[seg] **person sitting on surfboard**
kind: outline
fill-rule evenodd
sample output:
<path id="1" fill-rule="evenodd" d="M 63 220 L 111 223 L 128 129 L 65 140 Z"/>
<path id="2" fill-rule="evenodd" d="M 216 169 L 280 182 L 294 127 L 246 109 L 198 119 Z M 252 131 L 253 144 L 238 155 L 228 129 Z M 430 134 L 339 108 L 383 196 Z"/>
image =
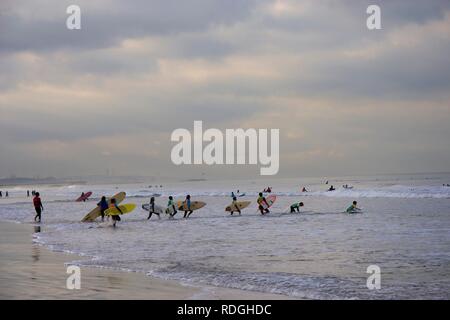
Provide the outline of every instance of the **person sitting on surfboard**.
<path id="1" fill-rule="evenodd" d="M 108 208 L 108 204 L 105 196 L 102 196 L 102 197 L 99 203 L 97 203 L 97 206 L 100 207 L 101 219 L 103 223 L 104 220 L 105 212 Z"/>
<path id="2" fill-rule="evenodd" d="M 161 218 L 159 213 L 155 212 L 155 198 L 153 197 L 151 197 L 149 205 L 149 215 L 147 219 L 148 221 L 151 218 L 152 214 L 156 214 L 160 220 L 160 218 Z"/>
<path id="3" fill-rule="evenodd" d="M 123 213 L 119 207 L 118 207 L 116 203 L 116 199 L 112 198 L 111 201 L 110 208 L 114 208 L 119 211 L 120 214 L 124 214 Z M 113 227 L 116 227 L 116 223 L 117 221 L 121 221 L 121 219 L 119 215 L 111 215 L 112 220 L 114 221 L 113 223 Z"/>
<path id="4" fill-rule="evenodd" d="M 237 199 L 236 196 L 233 196 L 233 200 L 231 206 L 231 215 L 233 215 L 234 211 L 237 211 L 241 216 L 241 209 L 240 211 L 239 207 L 237 203 Z M 234 210 L 235 209 L 237 210 Z"/>
<path id="5" fill-rule="evenodd" d="M 347 208 L 346 212 L 349 213 L 354 213 L 360 211 L 361 211 L 361 209 L 357 207 L 357 201 L 353 201 L 352 205 L 351 206 Z"/>
<path id="6" fill-rule="evenodd" d="M 185 200 L 184 203 L 187 209 L 184 214 L 184 218 L 189 218 L 189 217 L 193 212 L 193 210 L 191 210 L 191 204 L 190 195 L 187 195 Z"/>
<path id="7" fill-rule="evenodd" d="M 270 212 L 268 208 L 264 209 L 263 205 L 261 204 L 265 203 L 269 208 L 269 203 L 268 205 L 266 198 L 262 195 L 264 194 L 260 192 L 258 197 L 257 202 L 259 205 L 259 209 L 262 215 L 263 215 Z"/>
<path id="8" fill-rule="evenodd" d="M 295 211 L 300 212 L 300 207 L 303 207 L 304 205 L 304 203 L 302 202 L 298 202 L 300 203 L 295 203 L 290 206 L 290 213 L 294 213 Z"/>
<path id="9" fill-rule="evenodd" d="M 176 208 L 175 203 L 172 196 L 169 196 L 169 198 L 167 206 L 168 208 L 172 208 L 173 212 L 170 215 L 172 219 L 174 216 L 177 212 Z"/>
<path id="10" fill-rule="evenodd" d="M 39 223 L 40 221 L 41 223 L 41 213 L 44 209 L 41 201 L 39 192 L 37 192 L 36 191 L 35 196 L 33 199 L 33 204 L 36 212 L 36 216 L 35 216 L 34 220 L 35 222 L 37 218 Z"/>
<path id="11" fill-rule="evenodd" d="M 306 188 L 307 187 L 303 187 L 302 192 L 308 192 Z"/>
<path id="12" fill-rule="evenodd" d="M 331 185 L 331 187 L 327 190 L 330 191 L 335 191 L 335 189 L 333 185 Z"/>

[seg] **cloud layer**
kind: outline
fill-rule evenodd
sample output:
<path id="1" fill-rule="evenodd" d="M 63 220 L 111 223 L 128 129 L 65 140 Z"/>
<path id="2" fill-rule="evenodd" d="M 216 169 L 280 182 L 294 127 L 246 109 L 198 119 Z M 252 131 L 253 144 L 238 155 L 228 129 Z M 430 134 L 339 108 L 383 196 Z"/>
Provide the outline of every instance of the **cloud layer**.
<path id="1" fill-rule="evenodd" d="M 383 172 L 438 171 L 450 170 L 450 147 L 447 140 L 450 134 L 450 3 L 446 1 L 379 1 L 382 12 L 382 30 L 369 31 L 366 27 L 368 1 L 215 1 L 205 0 L 179 1 L 77 1 L 82 13 L 82 30 L 73 32 L 65 28 L 66 9 L 73 1 L 35 1 L 2 1 L 0 8 L 0 175 L 70 175 L 103 174 L 108 168 L 125 175 L 177 175 L 188 177 L 205 172 L 210 176 L 257 176 L 259 168 L 211 167 L 175 167 L 170 160 L 170 133 L 177 128 L 192 128 L 193 120 L 203 120 L 206 127 L 227 128 L 279 128 L 281 136 L 280 176 L 357 174 Z"/>

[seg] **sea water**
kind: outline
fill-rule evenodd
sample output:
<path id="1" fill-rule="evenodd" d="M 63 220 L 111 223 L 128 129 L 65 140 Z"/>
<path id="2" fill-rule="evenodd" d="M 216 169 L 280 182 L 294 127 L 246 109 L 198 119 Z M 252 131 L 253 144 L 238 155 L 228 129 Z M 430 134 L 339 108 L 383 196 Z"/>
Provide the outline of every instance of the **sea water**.
<path id="1" fill-rule="evenodd" d="M 33 187 L 39 191 L 45 207 L 40 233 L 36 234 L 33 240 L 56 251 L 76 253 L 84 257 L 74 263 L 85 266 L 104 267 L 145 273 L 159 278 L 177 280 L 185 284 L 225 287 L 280 294 L 297 298 L 326 299 L 450 299 L 450 188 L 442 185 L 450 182 L 450 174 L 410 175 L 330 178 L 330 185 L 324 185 L 325 179 L 318 178 L 241 181 L 206 181 L 170 183 L 150 188 L 149 184 L 47 186 Z M 117 228 L 103 228 L 97 223 L 80 223 L 83 216 L 93 208 L 101 195 L 110 195 L 124 190 L 128 195 L 125 202 L 138 203 L 138 207 L 133 213 L 123 216 Z M 157 204 L 165 206 L 169 195 L 180 201 L 188 192 L 193 199 L 206 202 L 207 206 L 193 213 L 189 219 L 183 219 L 180 211 L 172 221 L 164 216 L 147 220 L 147 212 L 139 208 L 154 193 L 161 194 L 156 200 Z M 32 224 L 34 215 L 31 199 L 24 197 L 28 186 L 9 187 L 9 199 L 0 199 L 0 219 Z M 270 185 L 278 198 L 269 215 L 263 216 L 257 212 L 256 201 L 257 192 Z M 231 216 L 223 209 L 231 203 L 230 192 L 238 190 L 247 194 L 240 199 L 253 201 L 249 208 L 244 209 L 241 216 Z M 377 265 L 381 270 L 381 290 L 369 290 L 367 286 L 367 267 Z M 300 201 L 306 203 L 302 213 L 288 214 L 288 205 Z M 349 215 L 344 212 L 354 199 L 363 210 L 362 214 Z M 74 202 L 81 192 L 93 191 L 93 199 L 86 202 Z M 338 189 L 333 192 L 325 191 L 332 184 Z M 353 186 L 351 190 L 342 188 L 343 183 Z M 308 189 L 308 193 L 300 192 L 303 185 Z"/>

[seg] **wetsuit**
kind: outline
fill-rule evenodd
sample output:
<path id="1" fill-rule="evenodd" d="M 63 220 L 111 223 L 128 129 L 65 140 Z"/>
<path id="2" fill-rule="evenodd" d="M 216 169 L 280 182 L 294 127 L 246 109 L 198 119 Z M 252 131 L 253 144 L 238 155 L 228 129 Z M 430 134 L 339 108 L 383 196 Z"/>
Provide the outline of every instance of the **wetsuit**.
<path id="1" fill-rule="evenodd" d="M 291 205 L 290 208 L 290 212 L 292 213 L 296 212 L 294 211 L 300 212 L 300 203 L 295 203 Z"/>
<path id="2" fill-rule="evenodd" d="M 34 219 L 36 221 L 37 218 L 40 223 L 41 219 L 41 213 L 43 209 L 43 206 L 40 197 L 36 196 L 33 199 L 33 203 L 36 213 L 36 215 Z"/>
<path id="3" fill-rule="evenodd" d="M 147 219 L 150 219 L 153 213 L 154 214 L 156 214 L 160 219 L 160 214 L 156 212 L 155 211 L 155 200 L 153 199 L 151 199 L 149 205 L 149 215 Z"/>
<path id="4" fill-rule="evenodd" d="M 102 201 L 101 201 L 97 204 L 100 208 L 100 210 L 102 221 L 104 221 L 105 212 L 108 208 L 108 204 L 106 200 Z"/>
<path id="5" fill-rule="evenodd" d="M 259 196 L 257 200 L 257 202 L 259 205 L 259 209 L 261 213 L 262 214 L 270 212 L 268 211 L 270 210 L 266 209 L 262 206 L 263 202 L 266 203 L 267 206 L 269 206 L 269 205 L 266 200 L 265 197 L 261 196 Z"/>
<path id="6" fill-rule="evenodd" d="M 184 218 L 188 218 L 193 211 L 191 209 L 191 203 L 190 199 L 186 199 L 185 202 L 186 206 L 188 210 L 185 210 L 184 217 Z"/>
<path id="7" fill-rule="evenodd" d="M 172 218 L 177 212 L 176 207 L 174 202 L 173 200 L 169 200 L 167 206 L 168 208 L 172 207 L 173 209 L 173 213 L 170 214 Z"/>

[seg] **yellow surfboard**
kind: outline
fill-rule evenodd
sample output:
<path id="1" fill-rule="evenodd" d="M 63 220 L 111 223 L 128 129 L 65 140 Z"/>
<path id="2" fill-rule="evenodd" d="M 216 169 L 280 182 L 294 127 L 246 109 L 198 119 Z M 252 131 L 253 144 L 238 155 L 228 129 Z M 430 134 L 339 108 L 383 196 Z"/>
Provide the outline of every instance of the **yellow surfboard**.
<path id="1" fill-rule="evenodd" d="M 225 208 L 225 211 L 237 211 L 237 209 L 238 207 L 240 211 L 241 210 L 247 207 L 251 204 L 251 201 L 242 201 L 238 202 L 234 203 L 236 204 L 231 204 Z"/>
<path id="2" fill-rule="evenodd" d="M 125 204 L 118 206 L 120 210 L 120 211 L 116 209 L 118 208 L 112 207 L 110 208 L 105 211 L 105 214 L 109 216 L 125 214 L 132 212 L 136 207 L 136 204 L 130 203 L 129 204 Z"/>
<path id="3" fill-rule="evenodd" d="M 191 203 L 190 210 L 194 211 L 200 209 L 207 205 L 206 204 L 205 202 L 197 201 L 191 201 Z M 188 209 L 186 204 L 185 201 L 179 201 L 178 200 L 177 205 L 178 210 L 184 211 L 188 211 L 190 209 Z"/>
<path id="4" fill-rule="evenodd" d="M 101 212 L 100 207 L 97 206 L 97 207 L 90 211 L 81 221 L 84 222 L 92 222 L 101 215 Z M 125 198 L 126 197 L 126 193 L 124 192 L 119 192 L 107 200 L 108 204 L 108 206 L 112 203 L 109 201 L 113 198 L 116 199 L 116 203 L 118 204 L 122 202 Z"/>

